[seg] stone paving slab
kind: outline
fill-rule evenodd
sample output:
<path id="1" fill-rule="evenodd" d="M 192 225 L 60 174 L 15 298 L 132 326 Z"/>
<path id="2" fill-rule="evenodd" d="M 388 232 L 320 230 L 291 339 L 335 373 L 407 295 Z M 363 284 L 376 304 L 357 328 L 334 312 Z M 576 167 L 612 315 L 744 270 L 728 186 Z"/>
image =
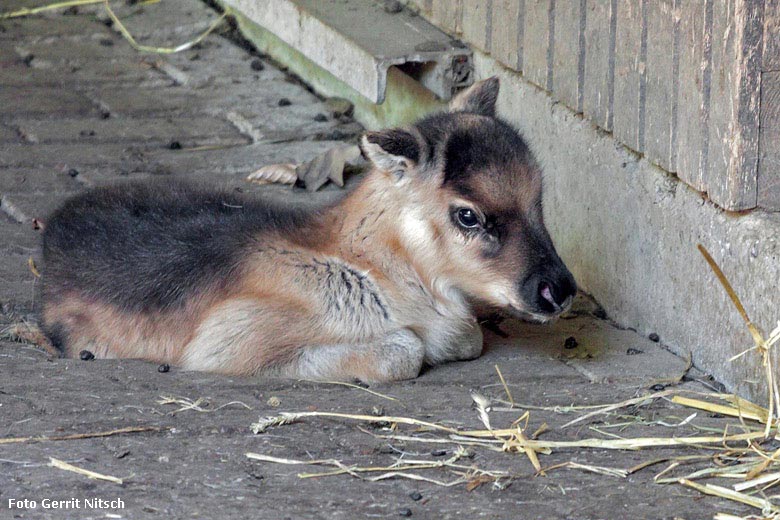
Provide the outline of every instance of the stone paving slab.
<path id="1" fill-rule="evenodd" d="M 512 342 L 522 348 L 529 344 L 548 351 L 554 359 L 559 359 L 579 372 L 591 382 L 607 384 L 624 383 L 653 385 L 678 380 L 686 370 L 688 362 L 662 348 L 659 344 L 632 331 L 619 329 L 605 320 L 594 320 L 591 315 L 574 315 L 561 320 L 553 327 L 514 322 L 504 329 L 513 338 Z"/>
<path id="2" fill-rule="evenodd" d="M 388 414 L 413 416 L 422 420 L 445 421 L 456 428 L 482 427 L 470 405 L 469 388 L 481 388 L 487 395 L 503 395 L 494 372 L 470 369 L 490 368 L 498 362 L 518 401 L 535 406 L 566 406 L 574 402 L 611 402 L 616 392 L 611 386 L 589 384 L 562 362 L 531 354 L 523 355 L 523 363 L 511 366 L 504 362 L 517 354 L 509 346 L 490 348 L 485 357 L 477 362 L 447 365 L 429 371 L 414 381 L 375 386 L 371 389 L 398 399 L 392 402 L 352 388 L 303 382 L 233 378 L 182 372 L 158 373 L 155 365 L 131 361 L 47 360 L 38 352 L 5 343 L 0 352 L 19 376 L 3 386 L 0 401 L 10 416 L 27 419 L 10 425 L 7 434 L 17 436 L 102 431 L 129 426 L 163 426 L 163 431 L 98 439 L 0 446 L 0 457 L 17 463 L 4 462 L 4 495 L 122 497 L 126 509 L 107 511 L 125 518 L 193 517 L 214 518 L 358 518 L 370 515 L 392 519 L 407 507 L 418 518 L 673 518 L 711 517 L 714 511 L 739 512 L 740 508 L 716 499 L 699 500 L 700 496 L 691 491 L 652 484 L 652 470 L 623 480 L 568 470 L 550 471 L 546 477 L 535 477 L 526 457 L 478 450 L 466 463 L 513 472 L 517 476 L 509 488 L 499 492 L 488 484 L 468 493 L 462 485 L 446 489 L 429 483 L 400 480 L 362 482 L 345 475 L 301 480 L 297 473 L 327 469 L 314 466 L 288 466 L 248 461 L 243 454 L 253 452 L 294 459 L 331 458 L 359 465 L 390 465 L 398 456 L 435 461 L 443 459 L 426 444 L 382 440 L 371 435 L 389 433 L 381 428 L 369 427 L 364 434 L 352 423 L 317 418 L 252 436 L 247 426 L 259 418 L 283 411 L 313 410 L 364 414 L 379 406 Z M 569 460 L 608 467 L 626 467 L 678 451 L 619 453 L 593 449 L 586 452 L 559 452 L 541 459 L 548 466 Z M 124 486 L 89 480 L 45 466 L 51 456 L 103 473 L 126 478 Z M 206 398 L 210 410 L 236 400 L 251 408 L 236 403 L 211 413 L 184 411 L 170 415 L 177 407 L 158 404 L 160 397 L 174 394 L 191 399 Z M 545 438 L 571 439 L 582 432 L 555 429 L 572 416 L 531 410 L 533 426 L 545 421 L 554 429 Z M 661 404 L 638 414 L 660 416 L 686 413 L 672 405 Z M 522 412 L 522 407 L 513 413 L 493 412 L 495 424 L 509 423 Z M 456 476 L 436 469 L 427 476 L 448 481 Z M 79 511 L 81 518 L 102 518 L 106 511 Z M 35 518 L 62 518 L 61 513 L 38 511 Z M 448 458 L 456 443 L 439 446 Z M 41 390 L 32 396 L 27 390 L 31 384 Z M 280 403 L 276 408 L 267 404 L 272 396 Z M 714 425 L 714 419 L 704 419 L 700 425 Z M 416 492 L 423 496 L 417 502 L 409 496 Z M 75 377 L 81 383 L 77 389 L 70 383 Z"/>
<path id="3" fill-rule="evenodd" d="M 90 67 L 85 67 L 81 62 L 53 64 L 42 60 L 32 60 L 29 66 L 17 59 L 14 63 L 6 67 L 0 67 L 0 85 L 12 87 L 23 87 L 33 84 L 39 87 L 74 88 L 88 88 L 96 83 L 107 86 L 130 85 L 146 88 L 156 88 L 165 87 L 171 84 L 171 79 L 162 73 L 150 74 L 146 72 L 153 68 L 143 58 L 137 61 L 126 63 L 118 63 L 107 60 L 95 65 L 94 69 Z"/>
<path id="4" fill-rule="evenodd" d="M 24 193 L 2 194 L 2 206 L 10 205 L 12 209 L 10 214 L 13 219 L 24 225 L 32 225 L 33 219 L 45 221 L 53 211 L 70 197 L 79 193 L 79 191 L 72 191 L 49 193 Z"/>
<path id="5" fill-rule="evenodd" d="M 20 57 L 17 55 L 16 50 L 15 42 L 8 40 L 0 40 L 0 68 L 11 66 L 15 64 L 20 61 Z"/>
<path id="6" fill-rule="evenodd" d="M 31 74 L 54 76 L 50 81 L 62 85 L 84 85 L 88 86 L 98 83 L 102 85 L 131 85 L 143 88 L 158 88 L 168 86 L 171 82 L 168 77 L 159 73 L 150 75 L 148 71 L 153 68 L 145 58 L 136 55 L 132 60 L 98 59 L 91 63 L 93 59 L 75 54 L 73 59 L 65 60 L 58 60 L 34 54 L 29 54 L 29 65 Z M 6 83 L 16 85 L 21 84 L 11 76 Z M 110 81 L 105 80 L 110 77 Z"/>
<path id="7" fill-rule="evenodd" d="M 240 133 L 236 127 L 224 118 L 196 117 L 137 119 L 98 118 L 86 119 L 65 118 L 52 121 L 26 120 L 17 120 L 13 123 L 29 141 L 41 144 L 86 142 L 91 145 L 98 143 L 144 143 L 150 147 L 167 146 L 176 141 L 184 148 L 213 145 L 227 146 L 249 144 L 249 138 Z M 0 126 L 0 141 L 5 133 Z M 18 138 L 17 132 L 12 132 L 14 136 Z"/>
<path id="8" fill-rule="evenodd" d="M 31 153 L 33 144 L 10 145 L 5 146 L 0 149 L 0 166 L 8 168 L 13 167 L 38 168 L 69 167 L 76 167 L 84 165 L 94 165 L 115 164 L 125 161 L 132 161 L 134 154 L 132 146 L 124 144 L 106 144 L 96 148 L 88 144 L 52 144 L 36 146 L 37 153 Z"/>
<path id="9" fill-rule="evenodd" d="M 30 144 L 4 146 L 0 151 L 0 164 L 7 167 L 48 168 L 63 172 L 75 167 L 79 172 L 94 171 L 103 181 L 110 177 L 135 172 L 143 172 L 161 174 L 183 173 L 248 174 L 272 159 L 278 158 L 280 162 L 301 161 L 310 159 L 334 146 L 335 142 L 325 141 L 305 141 L 298 143 L 263 144 L 198 151 L 185 149 L 173 150 L 167 145 L 138 146 L 130 144 L 103 144 L 97 148 L 87 144 L 64 144 L 36 145 L 45 153 L 31 154 Z"/>
<path id="10" fill-rule="evenodd" d="M 266 82 L 259 82 L 258 86 L 242 84 L 226 92 L 219 86 L 196 90 L 175 86 L 164 88 L 110 87 L 90 89 L 91 97 L 113 113 L 123 116 L 137 116 L 151 113 L 160 114 L 172 114 L 185 112 L 192 115 L 221 113 L 228 108 L 244 108 L 262 110 L 278 109 L 283 112 L 290 112 L 293 107 L 321 105 L 320 101 L 310 93 L 300 88 L 294 90 L 287 81 L 273 81 L 271 86 Z M 314 111 L 312 117 L 318 112 Z"/>
<path id="11" fill-rule="evenodd" d="M 97 108 L 84 94 L 70 90 L 50 87 L 4 87 L 0 91 L 0 121 L 7 121 L 21 117 L 35 117 L 44 118 L 54 113 L 64 116 L 78 116 L 99 115 Z"/>
<path id="12" fill-rule="evenodd" d="M 4 89 L 8 87 L 12 87 L 25 88 L 34 85 L 38 88 L 44 87 L 53 88 L 61 88 L 66 82 L 64 78 L 60 76 L 54 76 L 48 72 L 41 70 L 36 70 L 27 65 L 13 52 L 12 58 L 4 62 L 0 63 L 0 86 Z"/>
<path id="13" fill-rule="evenodd" d="M 20 143 L 21 140 L 18 133 L 15 129 L 5 125 L 0 124 L 0 143 Z"/>
<path id="14" fill-rule="evenodd" d="M 3 240 L 0 244 L 0 254 L 4 255 L 9 254 L 20 255 L 28 257 L 38 255 L 40 247 L 40 233 L 34 230 L 31 223 L 19 223 L 15 221 L 3 214 L 0 214 L 0 231 L 3 235 Z"/>
<path id="15" fill-rule="evenodd" d="M 9 20 L 0 20 L 0 41 L 8 40 L 13 42 L 26 41 L 34 41 L 42 39 L 50 39 L 74 37 L 85 38 L 90 38 L 96 35 L 100 37 L 106 37 L 111 35 L 112 31 L 102 23 L 95 23 L 95 19 L 83 16 L 58 16 L 54 17 L 35 17 L 17 18 Z M 14 10 L 7 2 L 3 2 L 0 11 L 4 12 Z M 38 1 L 35 5 L 42 5 Z"/>
<path id="16" fill-rule="evenodd" d="M 112 8 L 123 24 L 139 43 L 152 46 L 176 46 L 195 39 L 204 31 L 218 18 L 218 14 L 201 2 L 188 0 L 164 0 L 163 2 L 153 3 L 146 5 L 137 5 L 117 3 L 113 4 Z M 98 18 L 107 21 L 110 17 L 101 9 L 96 11 Z"/>
<path id="17" fill-rule="evenodd" d="M 36 194 L 43 193 L 48 194 L 60 192 L 74 192 L 84 188 L 77 179 L 77 174 L 72 174 L 69 170 L 47 169 L 2 169 L 0 173 L 0 194 Z"/>
<path id="18" fill-rule="evenodd" d="M 15 43 L 14 48 L 17 54 L 21 57 L 33 55 L 35 59 L 55 63 L 81 63 L 99 61 L 136 61 L 143 57 L 119 36 L 114 34 L 109 34 L 96 38 L 91 38 L 83 40 L 63 40 L 59 38 Z"/>
<path id="19" fill-rule="evenodd" d="M 8 307 L 14 309 L 19 317 L 29 315 L 34 310 L 37 299 L 38 282 L 35 276 L 31 271 L 28 264 L 29 259 L 33 258 L 37 265 L 40 265 L 40 256 L 38 251 L 31 252 L 20 247 L 7 248 L 0 248 L 4 260 L 0 264 L 0 308 Z M 5 318 L 0 320 L 0 325 L 6 322 Z M 8 312 L 4 310 L 2 314 Z"/>
<path id="20" fill-rule="evenodd" d="M 215 180 L 224 175 L 247 175 L 270 161 L 296 163 L 311 159 L 337 145 L 334 141 L 300 141 L 275 144 L 261 143 L 240 147 L 203 151 L 180 151 L 160 150 L 148 154 L 149 163 L 162 172 L 213 175 Z"/>
<path id="21" fill-rule="evenodd" d="M 266 60 L 249 53 L 226 40 L 206 40 L 193 49 L 185 52 L 158 57 L 158 60 L 177 70 L 175 78 L 184 78 L 188 85 L 198 89 L 209 85 L 226 84 L 232 84 L 255 81 L 282 80 L 288 79 L 285 73 L 272 65 L 266 67 Z M 208 63 L 208 67 L 200 66 L 202 61 Z M 256 70 L 260 65 L 264 66 L 262 70 Z"/>

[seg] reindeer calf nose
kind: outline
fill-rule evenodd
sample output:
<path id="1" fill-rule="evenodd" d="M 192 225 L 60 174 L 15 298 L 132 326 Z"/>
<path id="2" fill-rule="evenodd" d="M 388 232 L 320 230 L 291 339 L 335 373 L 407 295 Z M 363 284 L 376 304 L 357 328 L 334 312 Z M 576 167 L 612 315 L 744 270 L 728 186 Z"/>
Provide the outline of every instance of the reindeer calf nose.
<path id="1" fill-rule="evenodd" d="M 576 283 L 572 275 L 564 267 L 562 272 L 550 272 L 531 276 L 525 283 L 524 292 L 529 296 L 528 300 L 536 304 L 539 310 L 546 313 L 557 313 L 562 311 L 569 301 L 576 294 L 577 290 Z"/>
<path id="2" fill-rule="evenodd" d="M 545 308 L 544 303 L 548 303 L 554 312 L 561 311 L 568 299 L 573 297 L 576 293 L 576 284 L 570 273 L 567 273 L 555 282 L 543 280 L 539 283 L 538 294 L 541 298 L 541 304 L 543 301 L 543 308 Z"/>

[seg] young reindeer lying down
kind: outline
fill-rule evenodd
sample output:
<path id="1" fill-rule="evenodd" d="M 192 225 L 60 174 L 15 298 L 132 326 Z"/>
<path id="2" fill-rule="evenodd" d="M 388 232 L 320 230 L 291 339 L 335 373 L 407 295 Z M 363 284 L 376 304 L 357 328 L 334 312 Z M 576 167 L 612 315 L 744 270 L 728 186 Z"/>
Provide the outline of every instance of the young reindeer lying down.
<path id="1" fill-rule="evenodd" d="M 574 279 L 557 254 L 542 220 L 542 174 L 519 133 L 494 115 L 499 81 L 493 78 L 474 85 L 453 100 L 449 112 L 432 115 L 409 127 L 365 134 L 361 148 L 374 167 L 344 201 L 323 210 L 308 213 L 273 206 L 231 193 L 208 192 L 185 185 L 126 185 L 97 189 L 68 201 L 49 221 L 44 234 L 43 326 L 54 346 L 70 357 L 87 348 L 99 358 L 140 358 L 190 369 L 235 374 L 269 374 L 306 378 L 381 381 L 415 378 L 424 364 L 476 358 L 482 352 L 482 335 L 469 302 L 481 301 L 545 322 L 567 309 L 576 291 Z"/>

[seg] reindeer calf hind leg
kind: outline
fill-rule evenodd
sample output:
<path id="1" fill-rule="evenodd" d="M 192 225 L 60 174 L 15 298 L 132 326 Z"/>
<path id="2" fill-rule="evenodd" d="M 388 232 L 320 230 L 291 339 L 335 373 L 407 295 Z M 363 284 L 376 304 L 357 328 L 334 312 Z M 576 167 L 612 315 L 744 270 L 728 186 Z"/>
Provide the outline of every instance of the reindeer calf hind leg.
<path id="1" fill-rule="evenodd" d="M 399 329 L 373 341 L 362 344 L 340 344 L 311 346 L 305 347 L 288 369 L 289 375 L 306 379 L 327 380 L 351 380 L 356 379 L 368 383 L 386 382 L 414 378 L 418 376 L 423 364 L 425 349 L 423 342 L 415 333 L 408 329 Z"/>

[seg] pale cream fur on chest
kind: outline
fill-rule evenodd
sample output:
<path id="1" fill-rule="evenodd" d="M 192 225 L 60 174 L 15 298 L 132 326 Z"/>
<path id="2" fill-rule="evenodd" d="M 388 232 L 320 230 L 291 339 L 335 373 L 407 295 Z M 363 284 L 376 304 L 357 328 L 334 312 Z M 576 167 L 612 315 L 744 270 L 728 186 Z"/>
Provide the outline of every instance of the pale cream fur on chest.
<path id="1" fill-rule="evenodd" d="M 276 265 L 275 269 L 284 270 L 276 276 L 285 280 L 286 291 L 307 295 L 311 309 L 309 327 L 319 331 L 323 341 L 329 343 L 356 343 L 367 342 L 399 329 L 411 329 L 424 343 L 425 361 L 432 365 L 448 360 L 477 357 L 481 351 L 481 333 L 469 306 L 462 294 L 442 280 L 433 279 L 434 287 L 427 287 L 412 265 L 401 262 L 386 251 L 387 257 L 379 259 L 376 250 L 372 252 L 373 261 L 382 266 L 382 272 L 351 264 L 344 259 L 307 250 L 297 250 L 287 247 L 282 256 L 271 252 L 258 254 L 265 265 Z"/>

